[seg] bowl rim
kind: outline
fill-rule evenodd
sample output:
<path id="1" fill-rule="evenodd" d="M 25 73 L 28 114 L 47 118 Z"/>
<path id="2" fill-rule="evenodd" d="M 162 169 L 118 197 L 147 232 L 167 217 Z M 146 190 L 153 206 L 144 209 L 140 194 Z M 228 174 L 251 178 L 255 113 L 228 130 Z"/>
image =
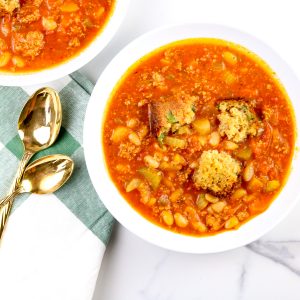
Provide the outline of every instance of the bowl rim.
<path id="1" fill-rule="evenodd" d="M 14 74 L 9 72 L 0 72 L 0 85 L 7 86 L 25 86 L 41 84 L 56 80 L 68 75 L 79 69 L 87 64 L 99 54 L 100 54 L 105 47 L 110 43 L 124 19 L 128 10 L 130 0 L 116 0 L 114 9 L 112 13 L 104 26 L 97 35 L 84 49 L 74 56 L 59 64 L 44 69 L 26 73 L 18 73 Z"/>
<path id="2" fill-rule="evenodd" d="M 169 26 L 160 27 L 139 37 L 127 45 L 116 55 L 103 72 L 96 84 L 88 105 L 84 122 L 83 143 L 86 162 L 89 175 L 96 191 L 103 203 L 116 219 L 127 229 L 146 241 L 166 249 L 188 253 L 213 253 L 225 251 L 246 245 L 256 240 L 275 227 L 278 223 L 284 219 L 296 204 L 300 197 L 300 191 L 296 181 L 300 174 L 300 157 L 295 151 L 288 180 L 280 193 L 265 212 L 257 216 L 243 225 L 239 229 L 205 237 L 199 237 L 189 236 L 172 232 L 152 223 L 138 213 L 122 196 L 114 185 L 107 170 L 103 151 L 102 138 L 102 129 L 106 106 L 111 92 L 125 71 L 140 58 L 157 48 L 177 40 L 196 37 L 207 37 L 224 39 L 243 46 L 255 53 L 260 57 L 277 73 L 291 100 L 296 119 L 295 124 L 297 133 L 300 126 L 300 105 L 294 99 L 300 97 L 300 88 L 299 81 L 293 71 L 281 57 L 262 41 L 249 34 L 234 28 L 222 25 L 202 23 L 185 23 Z M 295 141 L 295 150 L 300 145 L 298 134 Z"/>

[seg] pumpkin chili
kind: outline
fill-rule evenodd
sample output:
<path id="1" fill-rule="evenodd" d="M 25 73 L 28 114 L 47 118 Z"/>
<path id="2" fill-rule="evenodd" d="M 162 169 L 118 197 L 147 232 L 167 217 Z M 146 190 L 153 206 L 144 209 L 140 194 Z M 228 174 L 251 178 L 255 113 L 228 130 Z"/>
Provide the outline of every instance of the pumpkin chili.
<path id="1" fill-rule="evenodd" d="M 24 73 L 43 69 L 55 66 L 77 55 L 92 42 L 105 26 L 114 8 L 115 0 L 7 0 L 0 0 L 0 72 Z"/>
<path id="2" fill-rule="evenodd" d="M 130 68 L 117 85 L 108 104 L 104 121 L 103 144 L 107 168 L 114 183 L 122 195 L 134 209 L 150 221 L 174 232 L 198 236 L 211 235 L 227 230 L 236 229 L 248 220 L 265 211 L 276 197 L 287 180 L 294 150 L 295 136 L 295 126 L 293 110 L 287 95 L 274 73 L 259 57 L 242 47 L 226 41 L 215 39 L 192 39 L 173 43 L 156 50 L 141 59 Z"/>

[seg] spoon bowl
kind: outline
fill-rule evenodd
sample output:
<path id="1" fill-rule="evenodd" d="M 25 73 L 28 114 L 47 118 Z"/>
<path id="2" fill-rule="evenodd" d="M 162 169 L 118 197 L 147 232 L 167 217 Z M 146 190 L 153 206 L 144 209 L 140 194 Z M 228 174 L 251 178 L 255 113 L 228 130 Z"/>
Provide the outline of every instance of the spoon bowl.
<path id="1" fill-rule="evenodd" d="M 17 189 L 13 191 L 10 195 L 3 199 L 0 204 L 0 208 L 3 208 L 7 203 L 12 203 L 15 197 L 20 194 L 24 193 L 47 194 L 52 193 L 56 191 L 63 186 L 72 174 L 74 168 L 74 164 L 72 160 L 68 157 L 63 155 L 58 154 L 56 155 L 50 155 L 39 159 L 28 165 L 24 172 L 23 176 L 21 180 Z"/>
<path id="2" fill-rule="evenodd" d="M 25 151 L 33 153 L 46 149 L 54 143 L 59 133 L 62 120 L 62 110 L 59 96 L 57 92 L 51 88 L 45 87 L 47 88 L 42 88 L 35 92 L 29 99 L 25 105 L 20 115 L 18 123 L 18 133 L 24 145 Z"/>
<path id="3" fill-rule="evenodd" d="M 20 184 L 21 191 L 29 193 L 29 192 L 37 194 L 45 194 L 52 193 L 59 189 L 70 177 L 72 173 L 74 168 L 74 164 L 72 160 L 68 157 L 63 155 L 51 155 L 49 156 L 43 157 L 30 164 L 26 169 Z"/>

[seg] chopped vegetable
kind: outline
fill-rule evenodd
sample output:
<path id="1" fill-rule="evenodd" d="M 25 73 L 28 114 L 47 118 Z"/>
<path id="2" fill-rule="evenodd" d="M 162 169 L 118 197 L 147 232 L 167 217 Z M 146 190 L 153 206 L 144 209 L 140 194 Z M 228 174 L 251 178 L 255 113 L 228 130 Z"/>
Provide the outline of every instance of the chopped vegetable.
<path id="1" fill-rule="evenodd" d="M 227 203 L 224 201 L 221 201 L 211 204 L 212 209 L 217 213 L 221 213 L 225 207 Z"/>
<path id="2" fill-rule="evenodd" d="M 183 156 L 177 153 L 176 153 L 173 158 L 173 162 L 176 164 L 186 165 L 186 161 Z"/>
<path id="3" fill-rule="evenodd" d="M 178 171 L 182 169 L 182 165 L 174 163 L 175 162 L 168 162 L 164 161 L 162 162 L 161 162 L 159 167 L 161 170 L 172 171 Z"/>
<path id="4" fill-rule="evenodd" d="M 258 192 L 262 190 L 264 184 L 263 183 L 261 180 L 254 176 L 250 181 L 247 186 L 247 189 L 252 192 Z"/>
<path id="5" fill-rule="evenodd" d="M 220 134 L 216 131 L 215 131 L 211 133 L 209 140 L 210 145 L 214 147 L 218 146 L 220 142 L 221 136 L 220 138 Z"/>
<path id="6" fill-rule="evenodd" d="M 74 2 L 65 2 L 67 3 L 63 3 L 60 8 L 62 12 L 65 12 L 70 13 L 75 12 L 79 10 L 79 6 Z"/>
<path id="7" fill-rule="evenodd" d="M 145 182 L 141 182 L 138 188 L 137 188 L 140 193 L 141 197 L 140 199 L 142 203 L 147 204 L 148 204 L 151 198 L 151 193 L 149 185 Z"/>
<path id="8" fill-rule="evenodd" d="M 115 143 L 119 143 L 128 138 L 128 137 L 131 132 L 131 130 L 129 128 L 121 126 L 119 126 L 113 130 L 113 132 L 111 136 L 111 140 Z"/>
<path id="9" fill-rule="evenodd" d="M 175 117 L 172 112 L 172 111 L 169 110 L 167 114 L 167 121 L 172 124 L 176 123 L 177 121 Z"/>
<path id="10" fill-rule="evenodd" d="M 174 214 L 174 216 L 175 222 L 177 226 L 183 228 L 187 226 L 188 224 L 188 219 L 180 213 L 178 213 L 178 212 Z"/>
<path id="11" fill-rule="evenodd" d="M 12 62 L 15 66 L 19 68 L 23 68 L 25 66 L 25 62 L 24 61 L 21 57 L 17 56 L 13 56 L 12 58 Z"/>
<path id="12" fill-rule="evenodd" d="M 44 17 L 42 19 L 42 24 L 45 30 L 48 31 L 52 31 L 56 29 L 57 27 L 57 25 L 56 20 L 55 22 L 52 18 L 48 18 Z"/>
<path id="13" fill-rule="evenodd" d="M 227 51 L 223 52 L 223 56 L 222 54 L 224 61 L 225 59 L 225 62 L 231 65 L 236 65 L 236 64 L 238 60 L 236 55 L 231 52 Z"/>
<path id="14" fill-rule="evenodd" d="M 6 66 L 9 62 L 11 58 L 11 53 L 7 52 L 2 52 L 4 53 L 0 54 L 0 67 L 2 67 Z"/>
<path id="15" fill-rule="evenodd" d="M 175 202 L 179 200 L 182 196 L 184 194 L 184 190 L 181 188 L 177 189 L 170 195 L 170 198 L 169 198 L 171 202 Z"/>
<path id="16" fill-rule="evenodd" d="M 138 188 L 141 184 L 141 180 L 137 178 L 133 178 L 126 186 L 126 192 L 130 192 Z"/>
<path id="17" fill-rule="evenodd" d="M 161 216 L 163 220 L 166 224 L 166 225 L 170 226 L 173 225 L 174 221 L 174 219 L 172 213 L 169 211 L 162 211 Z"/>
<path id="18" fill-rule="evenodd" d="M 159 162 L 152 157 L 153 156 L 147 155 L 144 157 L 144 161 L 147 166 L 155 169 L 159 167 Z"/>
<path id="19" fill-rule="evenodd" d="M 235 216 L 231 217 L 227 222 L 226 220 L 225 227 L 227 229 L 231 229 L 235 227 L 239 224 L 239 221 L 237 217 Z"/>
<path id="20" fill-rule="evenodd" d="M 187 143 L 186 142 L 185 140 L 173 137 L 167 137 L 169 136 L 165 137 L 164 142 L 165 144 L 170 146 L 174 148 L 177 148 L 182 149 L 186 148 Z"/>
<path id="21" fill-rule="evenodd" d="M 202 210 L 207 207 L 208 203 L 209 203 L 205 198 L 205 194 L 199 194 L 196 201 L 196 204 L 199 210 Z"/>
<path id="22" fill-rule="evenodd" d="M 272 181 L 268 181 L 266 187 L 266 192 L 272 192 L 277 190 L 280 186 L 280 182 L 277 180 L 270 180 Z"/>
<path id="23" fill-rule="evenodd" d="M 251 148 L 247 147 L 236 151 L 235 153 L 234 151 L 235 156 L 241 160 L 246 161 L 250 160 L 252 157 L 252 152 Z"/>
<path id="24" fill-rule="evenodd" d="M 215 203 L 219 201 L 219 198 L 207 193 L 205 194 L 205 198 L 208 202 L 212 203 Z"/>
<path id="25" fill-rule="evenodd" d="M 230 85 L 234 84 L 237 80 L 237 78 L 234 73 L 233 73 L 229 71 L 225 71 L 223 77 L 224 82 L 229 85 Z"/>
<path id="26" fill-rule="evenodd" d="M 225 150 L 230 150 L 228 151 L 232 150 L 235 150 L 239 148 L 239 145 L 233 142 L 229 141 L 225 141 L 224 144 L 223 142 Z"/>
<path id="27" fill-rule="evenodd" d="M 239 199 L 247 195 L 247 191 L 245 189 L 241 188 L 239 189 L 238 189 L 235 191 L 234 192 L 231 197 L 231 198 L 235 199 Z"/>
<path id="28" fill-rule="evenodd" d="M 140 168 L 138 171 L 149 183 L 153 190 L 157 190 L 161 182 L 163 175 L 162 177 L 162 172 L 159 171 L 148 167 L 142 167 L 144 168 Z"/>
<path id="29" fill-rule="evenodd" d="M 163 133 L 161 133 L 158 137 L 158 142 L 161 144 L 163 144 L 165 138 L 165 134 Z"/>
<path id="30" fill-rule="evenodd" d="M 138 135 L 134 132 L 133 132 L 129 134 L 128 137 L 128 138 L 134 145 L 139 146 L 141 145 L 141 141 Z"/>
<path id="31" fill-rule="evenodd" d="M 195 120 L 192 124 L 194 129 L 201 135 L 207 135 L 209 134 L 211 130 L 211 126 L 209 120 L 205 118 L 201 119 L 199 119 Z"/>
<path id="32" fill-rule="evenodd" d="M 180 135 L 184 135 L 185 134 L 190 135 L 192 132 L 190 128 L 188 127 L 190 126 L 185 125 L 187 126 L 183 126 L 178 129 L 176 133 Z"/>

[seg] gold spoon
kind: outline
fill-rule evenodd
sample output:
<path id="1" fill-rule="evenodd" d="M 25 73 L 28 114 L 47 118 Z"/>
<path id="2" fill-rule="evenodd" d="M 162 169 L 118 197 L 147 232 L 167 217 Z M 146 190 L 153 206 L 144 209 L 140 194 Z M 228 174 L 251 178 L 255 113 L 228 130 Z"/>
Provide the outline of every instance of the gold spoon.
<path id="1" fill-rule="evenodd" d="M 13 191 L 10 195 L 6 197 L 0 206 L 0 208 L 7 203 L 11 203 L 17 195 L 24 193 L 46 194 L 55 192 L 57 190 L 69 179 L 72 173 L 74 168 L 74 164 L 72 160 L 68 157 L 63 155 L 50 155 L 39 159 L 28 165 L 19 183 L 18 188 Z M 5 224 L 1 226 L 0 237 L 2 233 L 5 225 Z"/>
<path id="2" fill-rule="evenodd" d="M 26 165 L 34 154 L 51 146 L 58 136 L 60 130 L 62 119 L 62 110 L 59 96 L 56 91 L 50 88 L 42 88 L 35 92 L 29 99 L 25 105 L 20 115 L 18 123 L 18 133 L 24 145 L 24 154 L 21 160 L 16 178 L 16 184 L 20 181 Z"/>
<path id="3" fill-rule="evenodd" d="M 15 179 L 10 191 L 10 195 L 16 189 L 17 189 L 23 174 L 25 168 L 31 158 L 34 154 L 51 146 L 58 136 L 60 130 L 62 118 L 62 110 L 59 96 L 56 91 L 50 88 L 41 88 L 32 95 L 27 102 L 24 107 L 19 118 L 18 125 L 18 132 L 24 147 L 24 154 L 19 165 Z M 12 200 L 0 209 L 0 239 L 12 206 L 13 202 Z"/>

